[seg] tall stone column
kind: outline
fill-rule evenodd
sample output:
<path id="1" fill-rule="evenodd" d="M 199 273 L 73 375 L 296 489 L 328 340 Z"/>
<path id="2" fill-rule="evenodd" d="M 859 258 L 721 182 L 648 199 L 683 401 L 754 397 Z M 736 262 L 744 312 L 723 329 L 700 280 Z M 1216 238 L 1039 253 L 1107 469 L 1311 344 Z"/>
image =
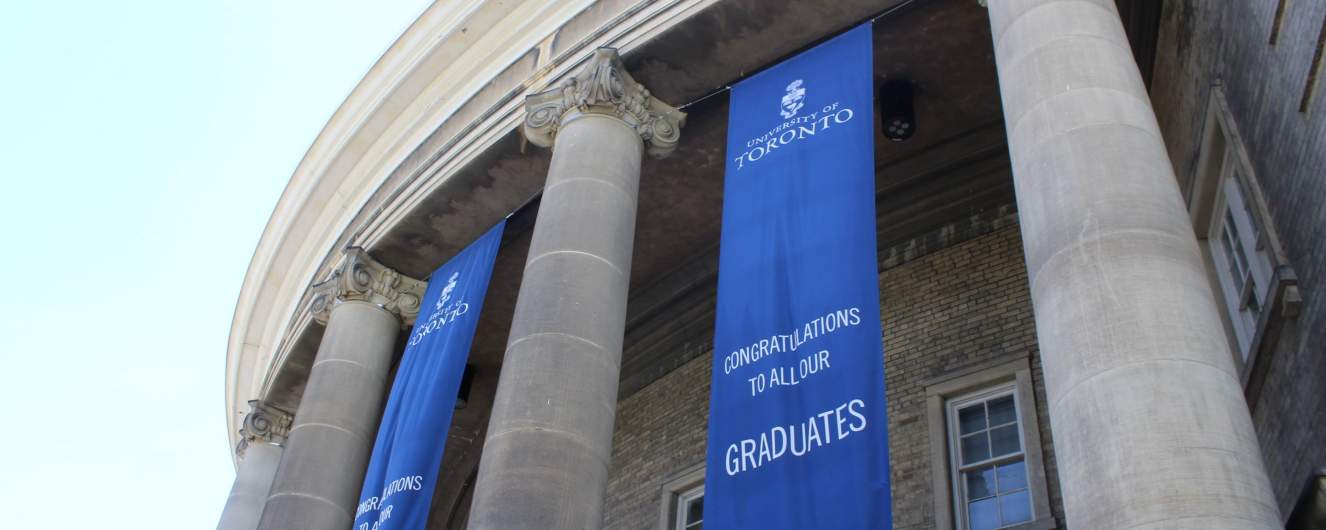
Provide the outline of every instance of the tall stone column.
<path id="1" fill-rule="evenodd" d="M 425 283 L 405 277 L 373 260 L 361 249 L 349 249 L 340 269 L 329 280 L 313 287 L 315 293 L 310 306 L 315 318 L 327 326 L 308 379 L 289 438 L 258 528 L 262 530 L 345 530 L 351 527 L 386 393 L 386 383 L 397 335 L 418 313 Z"/>
<path id="2" fill-rule="evenodd" d="M 254 530 L 257 526 L 282 454 L 282 446 L 290 429 L 291 417 L 285 411 L 256 400 L 248 402 L 252 410 L 246 417 L 240 432 L 241 439 L 236 450 L 241 460 L 232 489 L 226 503 L 217 530 Z"/>
<path id="3" fill-rule="evenodd" d="M 1073 528 L 1131 528 L 1270 529 L 1280 522 L 1238 377 L 1200 253 L 1163 141 L 1113 0 L 989 0 L 989 10 L 1025 252 L 1068 525 Z"/>
<path id="4" fill-rule="evenodd" d="M 554 149 L 524 273 L 481 461 L 469 522 L 471 530 L 582 530 L 599 528 L 610 457 L 631 260 L 641 159 L 647 147 L 654 156 L 664 156 L 676 146 L 685 115 L 653 97 L 627 73 L 614 49 L 597 49 L 579 73 L 559 88 L 526 98 L 525 135 L 532 143 Z"/>

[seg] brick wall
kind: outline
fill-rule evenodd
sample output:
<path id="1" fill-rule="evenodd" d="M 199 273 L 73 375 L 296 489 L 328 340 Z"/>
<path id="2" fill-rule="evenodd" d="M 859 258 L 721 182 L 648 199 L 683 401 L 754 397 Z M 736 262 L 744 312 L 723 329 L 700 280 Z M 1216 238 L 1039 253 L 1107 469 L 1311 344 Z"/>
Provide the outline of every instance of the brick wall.
<path id="1" fill-rule="evenodd" d="M 1249 404 L 1269 476 L 1283 515 L 1287 516 L 1312 467 L 1326 465 L 1326 353 L 1326 223 L 1326 179 L 1321 176 L 1326 163 L 1326 82 L 1317 87 L 1314 101 L 1306 112 L 1300 111 L 1314 54 L 1326 24 L 1326 2 L 1288 2 L 1275 44 L 1270 43 L 1278 1 L 1212 2 L 1201 0 L 1167 0 L 1163 8 L 1152 100 L 1179 180 L 1191 179 L 1198 161 L 1205 114 L 1213 86 L 1220 85 L 1264 196 L 1272 222 L 1297 277 L 1303 302 L 1301 314 L 1285 326 L 1270 354 L 1261 390 Z"/>
<path id="2" fill-rule="evenodd" d="M 933 526 L 930 455 L 923 382 L 995 360 L 1030 355 L 1052 505 L 1057 520 L 1062 518 L 1041 375 L 1020 239 L 1016 224 L 1010 221 L 991 233 L 906 261 L 895 261 L 880 275 L 889 409 L 895 529 L 925 529 Z M 604 527 L 616 530 L 656 529 L 663 483 L 680 472 L 704 461 L 711 357 L 707 352 L 619 403 Z"/>
<path id="3" fill-rule="evenodd" d="M 934 528 L 930 446 L 925 406 L 925 382 L 974 366 L 1019 356 L 1031 355 L 1033 382 L 1052 506 L 1057 520 L 1063 520 L 1041 372 L 1020 236 L 1015 225 L 884 271 L 880 285 L 883 313 L 894 508 L 894 528 L 898 530 Z"/>
<path id="4" fill-rule="evenodd" d="M 613 442 L 613 458 L 605 505 L 605 528 L 612 530 L 657 529 L 663 483 L 678 473 L 705 460 L 712 353 L 707 352 L 661 378 L 619 403 Z"/>

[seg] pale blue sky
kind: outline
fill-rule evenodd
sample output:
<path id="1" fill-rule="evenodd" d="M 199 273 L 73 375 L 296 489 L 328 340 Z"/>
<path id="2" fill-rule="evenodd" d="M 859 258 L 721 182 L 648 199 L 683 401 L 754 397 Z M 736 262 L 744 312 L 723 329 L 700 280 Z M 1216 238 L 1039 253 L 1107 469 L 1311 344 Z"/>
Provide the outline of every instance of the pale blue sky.
<path id="1" fill-rule="evenodd" d="M 379 56 L 429 3 L 419 0 L 385 2 L 317 1 L 80 1 L 7 0 L 0 11 L 0 226 L 6 230 L 0 269 L 4 287 L 0 302 L 0 504 L 6 529 L 213 529 L 233 479 L 226 433 L 223 394 L 225 346 L 234 305 L 248 262 L 280 192 L 322 126 Z"/>

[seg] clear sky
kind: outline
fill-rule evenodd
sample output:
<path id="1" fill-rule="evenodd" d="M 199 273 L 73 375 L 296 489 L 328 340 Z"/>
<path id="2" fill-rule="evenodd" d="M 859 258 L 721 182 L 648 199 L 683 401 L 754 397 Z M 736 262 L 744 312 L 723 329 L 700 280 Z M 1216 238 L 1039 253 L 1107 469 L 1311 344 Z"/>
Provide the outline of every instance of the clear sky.
<path id="1" fill-rule="evenodd" d="M 0 302 L 0 518 L 5 529 L 214 529 L 234 475 L 226 433 L 223 393 L 226 340 L 239 287 L 262 230 L 292 171 L 327 120 L 380 55 L 429 3 L 419 0 L 373 2 L 333 0 L 229 1 L 214 0 L 94 1 L 7 0 L 0 9 L 0 226 L 5 229 L 0 271 L 4 287 Z"/>

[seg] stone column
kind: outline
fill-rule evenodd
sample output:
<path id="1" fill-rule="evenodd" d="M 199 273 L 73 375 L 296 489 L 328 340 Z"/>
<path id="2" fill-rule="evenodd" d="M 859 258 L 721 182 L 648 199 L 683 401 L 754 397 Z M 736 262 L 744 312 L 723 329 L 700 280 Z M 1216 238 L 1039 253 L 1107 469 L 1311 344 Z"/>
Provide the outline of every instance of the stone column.
<path id="1" fill-rule="evenodd" d="M 1279 518 L 1239 380 L 1195 237 L 1157 124 L 1113 0 L 989 0 L 989 10 L 1029 279 L 1068 527 L 1077 528 L 1161 528 L 1246 529 L 1279 527 Z"/>
<path id="2" fill-rule="evenodd" d="M 218 525 L 218 530 L 254 530 L 258 523 L 282 454 L 282 446 L 290 429 L 291 417 L 287 412 L 256 400 L 248 402 L 252 410 L 246 417 L 240 431 L 241 439 L 236 450 L 241 463 Z"/>
<path id="3" fill-rule="evenodd" d="M 311 306 L 315 318 L 327 326 L 308 379 L 280 465 L 258 527 L 262 530 L 314 529 L 345 530 L 351 527 L 386 393 L 386 383 L 397 335 L 418 313 L 425 283 L 403 276 L 371 259 L 362 249 L 349 249 L 340 269 L 329 280 L 313 287 Z"/>
<path id="4" fill-rule="evenodd" d="M 676 146 L 685 115 L 653 97 L 627 73 L 613 48 L 596 50 L 579 73 L 559 88 L 526 98 L 525 136 L 538 146 L 553 146 L 552 159 L 531 243 L 482 456 L 468 528 L 494 530 L 599 529 L 610 456 L 632 252 L 640 163 L 646 148 L 655 156 L 664 156 Z"/>

